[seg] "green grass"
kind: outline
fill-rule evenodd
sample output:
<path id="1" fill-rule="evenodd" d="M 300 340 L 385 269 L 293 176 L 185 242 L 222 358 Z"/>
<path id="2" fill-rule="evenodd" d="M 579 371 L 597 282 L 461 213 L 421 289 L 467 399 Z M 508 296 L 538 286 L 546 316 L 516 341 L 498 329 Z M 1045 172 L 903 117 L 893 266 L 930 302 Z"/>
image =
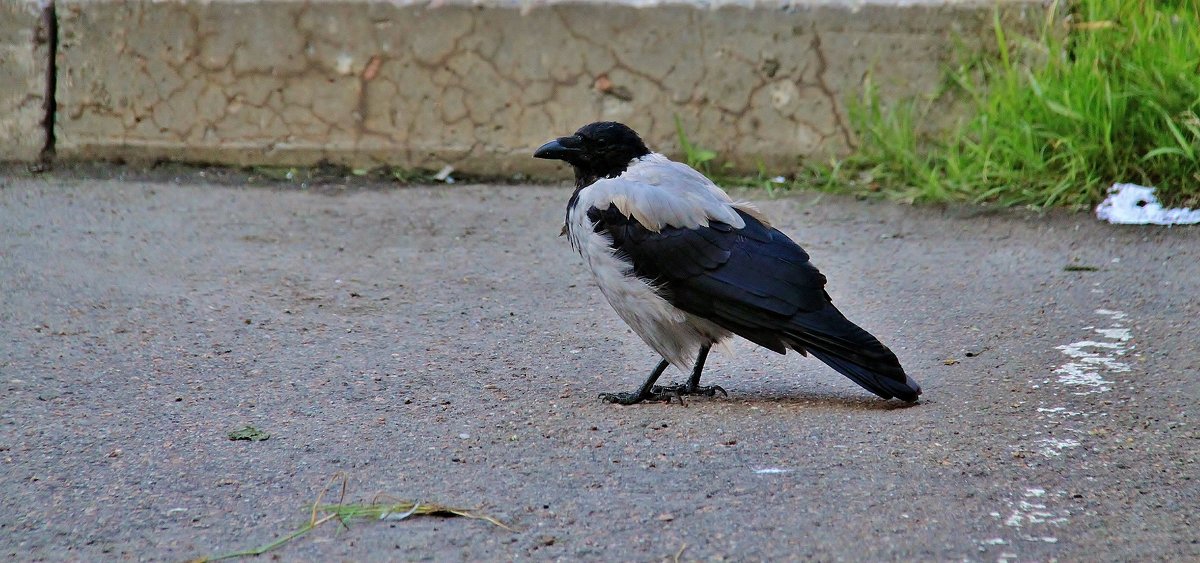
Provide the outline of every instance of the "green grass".
<path id="1" fill-rule="evenodd" d="M 872 191 L 909 202 L 967 201 L 1039 207 L 1091 205 L 1100 200 L 1113 182 L 1133 182 L 1157 187 L 1159 198 L 1170 204 L 1195 206 L 1200 202 L 1200 1 L 1078 0 L 1070 4 L 1071 14 L 1049 13 L 1039 38 L 1012 38 L 995 16 L 992 54 L 962 52 L 955 67 L 948 70 L 946 86 L 932 98 L 884 105 L 871 84 L 851 109 L 851 121 L 860 139 L 857 151 L 846 159 L 810 166 L 801 183 L 839 190 Z M 958 100 L 963 118 L 930 134 L 931 112 L 944 112 L 948 96 Z"/>
<path id="2" fill-rule="evenodd" d="M 687 165 L 707 175 L 712 175 L 710 168 L 710 162 L 717 158 L 717 154 L 715 151 L 702 148 L 692 143 L 686 133 L 679 117 L 674 118 L 678 142 L 682 151 Z"/>

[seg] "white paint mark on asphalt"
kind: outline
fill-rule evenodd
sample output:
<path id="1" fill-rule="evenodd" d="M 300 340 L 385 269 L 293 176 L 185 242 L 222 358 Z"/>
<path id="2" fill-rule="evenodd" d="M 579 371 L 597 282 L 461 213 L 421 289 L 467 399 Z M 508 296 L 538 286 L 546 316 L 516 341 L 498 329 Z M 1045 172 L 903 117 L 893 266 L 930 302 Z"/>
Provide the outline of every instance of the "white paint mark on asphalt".
<path id="1" fill-rule="evenodd" d="M 1119 340 L 1122 341 L 1127 341 L 1132 338 L 1131 329 L 1127 328 L 1105 328 L 1103 329 L 1095 329 L 1098 334 L 1100 334 L 1106 338 Z"/>
<path id="2" fill-rule="evenodd" d="M 1058 541 L 1057 537 L 1047 536 L 1033 536 L 1025 535 L 1020 538 L 1026 541 L 1036 542 L 1053 543 L 1057 543 Z"/>
<path id="3" fill-rule="evenodd" d="M 1053 417 L 1062 417 L 1064 418 L 1074 416 L 1081 416 L 1085 417 L 1089 415 L 1084 413 L 1072 411 L 1068 411 L 1065 407 L 1043 408 L 1039 407 L 1037 411 Z"/>
<path id="4" fill-rule="evenodd" d="M 1099 356 L 1099 352 L 1090 351 L 1086 348 L 1096 348 L 1113 350 L 1117 351 L 1124 350 L 1124 346 L 1118 342 L 1102 342 L 1087 340 L 1056 347 L 1065 354 L 1073 358 L 1093 358 Z"/>
<path id="5" fill-rule="evenodd" d="M 1081 443 L 1077 440 L 1069 439 L 1061 439 L 1050 438 L 1040 440 L 1041 447 L 1038 449 L 1038 453 L 1048 458 L 1061 456 L 1063 450 L 1078 447 Z"/>
<path id="6" fill-rule="evenodd" d="M 1125 326 L 1128 315 L 1121 311 L 1095 308 L 1095 314 L 1107 318 L 1095 326 L 1082 327 L 1089 337 L 1072 343 L 1055 347 L 1066 356 L 1066 362 L 1053 370 L 1058 387 L 1049 379 L 1031 383 L 1031 389 L 1045 389 L 1053 396 L 1061 395 L 1060 390 L 1070 391 L 1072 395 L 1083 396 L 1110 391 L 1115 384 L 1113 375 L 1131 372 L 1133 368 L 1123 360 L 1135 347 L 1133 331 Z M 991 546 L 1005 545 L 1010 547 L 997 556 L 997 561 L 1007 562 L 1018 558 L 1016 540 L 1053 544 L 1059 543 L 1058 534 L 1047 533 L 1068 523 L 1071 512 L 1061 501 L 1069 495 L 1064 491 L 1047 492 L 1043 487 L 1028 487 L 1019 495 L 1014 495 L 1007 500 L 1008 510 L 1001 512 L 991 512 L 991 516 L 1008 531 L 1001 537 L 978 541 L 979 551 L 987 551 Z M 1059 465 L 1067 462 L 1072 451 L 1081 447 L 1088 432 L 1078 424 L 1094 415 L 1102 417 L 1107 414 L 1098 410 L 1085 412 L 1068 410 L 1069 406 L 1042 406 L 1035 410 L 1047 419 L 1045 428 L 1054 430 L 1055 437 L 1040 437 L 1030 446 L 1015 445 L 1016 452 L 1035 452 L 1045 459 L 1039 463 Z M 1063 433 L 1076 433 L 1081 439 L 1063 437 Z M 1076 403 L 1087 399 L 1075 399 Z"/>
<path id="7" fill-rule="evenodd" d="M 1074 393 L 1079 395 L 1086 394 L 1105 392 L 1112 388 L 1107 385 L 1113 383 L 1103 378 L 1099 373 L 1086 364 L 1073 362 L 1064 365 L 1054 371 L 1059 375 L 1058 382 L 1064 385 L 1092 387 L 1092 391 Z"/>
<path id="8" fill-rule="evenodd" d="M 1059 511 L 1049 508 L 1045 502 L 1035 502 L 1031 500 L 1020 500 L 1012 505 L 1010 515 L 1005 519 L 1004 524 L 1009 527 L 1020 528 L 1033 525 L 1046 524 L 1058 526 L 1067 522 L 1069 513 L 1065 510 Z M 1029 489 L 1041 491 L 1043 496 L 1046 491 L 1039 489 Z M 1029 498 L 1031 494 L 1027 492 L 1025 497 Z"/>
<path id="9" fill-rule="evenodd" d="M 1098 393 L 1109 391 L 1113 382 L 1104 376 L 1109 373 L 1122 373 L 1131 371 L 1130 365 L 1118 360 L 1128 352 L 1126 342 L 1132 339 L 1131 329 L 1120 326 L 1119 321 L 1128 317 L 1124 312 L 1097 308 L 1096 313 L 1106 316 L 1113 320 L 1114 326 L 1106 328 L 1087 327 L 1102 336 L 1104 340 L 1084 340 L 1055 347 L 1072 359 L 1054 370 L 1060 384 L 1077 387 L 1089 387 L 1086 391 L 1074 392 L 1078 395 Z"/>
<path id="10" fill-rule="evenodd" d="M 790 472 L 792 470 L 777 468 L 764 468 L 760 469 L 755 469 L 753 473 L 761 475 L 768 474 L 781 474 Z"/>

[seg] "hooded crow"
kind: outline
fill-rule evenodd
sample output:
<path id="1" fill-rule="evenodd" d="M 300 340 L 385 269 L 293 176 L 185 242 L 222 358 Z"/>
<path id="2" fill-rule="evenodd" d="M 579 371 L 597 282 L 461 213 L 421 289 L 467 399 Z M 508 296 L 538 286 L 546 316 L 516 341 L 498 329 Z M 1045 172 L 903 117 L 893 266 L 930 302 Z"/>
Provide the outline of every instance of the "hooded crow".
<path id="1" fill-rule="evenodd" d="M 824 288 L 826 281 L 802 248 L 768 222 L 750 203 L 734 201 L 708 178 L 688 166 L 651 152 L 633 130 L 617 122 L 598 122 L 584 126 L 573 135 L 555 139 L 536 149 L 535 158 L 564 160 L 575 169 L 575 189 L 567 205 L 565 231 L 574 249 L 584 258 L 602 292 L 617 313 L 662 359 L 636 392 L 600 394 L 604 401 L 628 405 L 648 400 L 668 401 L 681 395 L 727 393 L 718 386 L 699 386 L 701 374 L 710 349 L 735 334 L 782 355 L 789 349 L 813 356 L 880 397 L 916 401 L 921 387 L 905 373 L 894 353 L 868 332 L 843 317 Z M 669 364 L 692 373 L 686 384 L 654 385 Z"/>

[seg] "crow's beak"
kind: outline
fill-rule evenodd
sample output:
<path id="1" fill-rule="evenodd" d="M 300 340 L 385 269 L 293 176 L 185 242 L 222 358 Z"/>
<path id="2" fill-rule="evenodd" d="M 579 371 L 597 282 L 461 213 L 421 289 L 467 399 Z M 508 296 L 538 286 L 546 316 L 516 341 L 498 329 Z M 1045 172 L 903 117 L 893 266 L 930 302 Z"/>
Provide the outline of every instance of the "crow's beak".
<path id="1" fill-rule="evenodd" d="M 577 137 L 572 136 L 570 137 L 562 137 L 546 143 L 536 150 L 533 156 L 536 158 L 570 161 L 574 159 L 574 157 L 582 152 L 582 141 Z"/>

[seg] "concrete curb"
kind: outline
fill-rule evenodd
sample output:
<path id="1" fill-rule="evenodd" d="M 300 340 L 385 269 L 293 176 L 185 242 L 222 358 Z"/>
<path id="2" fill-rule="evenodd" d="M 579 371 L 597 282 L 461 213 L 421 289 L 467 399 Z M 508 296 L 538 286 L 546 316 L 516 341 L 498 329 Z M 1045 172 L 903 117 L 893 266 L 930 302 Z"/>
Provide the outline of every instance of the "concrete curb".
<path id="1" fill-rule="evenodd" d="M 240 165 L 310 165 L 323 161 L 359 167 L 439 168 L 447 163 L 467 173 L 544 175 L 561 169 L 528 157 L 531 150 L 547 138 L 599 118 L 625 121 L 644 134 L 653 148 L 676 150 L 675 115 L 696 144 L 713 149 L 740 169 L 794 169 L 797 158 L 842 153 L 853 143 L 845 108 L 868 74 L 890 99 L 936 88 L 956 36 L 970 44 L 987 45 L 997 4 L 1004 20 L 1019 30 L 1034 30 L 1046 13 L 1040 0 L 989 2 L 752 2 L 689 4 L 667 3 L 463 2 L 231 0 L 57 0 L 58 30 L 54 151 L 59 160 L 165 160 Z M 4 154 L 25 160 L 32 153 L 6 149 Z"/>
<path id="2" fill-rule="evenodd" d="M 47 97 L 51 75 L 50 62 L 50 39 L 52 31 L 48 0 L 0 0 L 0 161 L 18 161 L 29 162 L 38 159 L 47 143 L 46 134 Z"/>

